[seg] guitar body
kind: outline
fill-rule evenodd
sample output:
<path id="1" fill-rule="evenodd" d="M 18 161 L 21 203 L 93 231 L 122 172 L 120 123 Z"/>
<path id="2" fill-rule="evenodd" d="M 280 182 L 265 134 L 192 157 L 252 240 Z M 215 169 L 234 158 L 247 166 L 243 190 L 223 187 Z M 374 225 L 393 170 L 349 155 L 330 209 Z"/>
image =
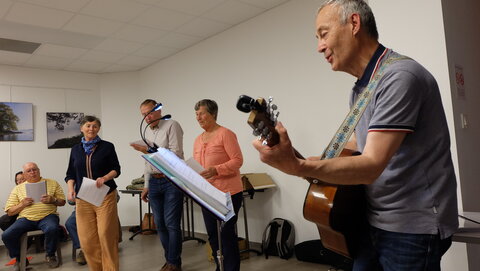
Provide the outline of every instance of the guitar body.
<path id="1" fill-rule="evenodd" d="M 358 245 L 358 240 L 361 231 L 365 230 L 367 225 L 366 214 L 366 205 L 364 185 L 333 185 L 322 182 L 310 184 L 305 200 L 303 212 L 306 219 L 316 224 L 320 234 L 323 245 L 329 249 L 350 258 L 355 255 Z M 340 156 L 347 156 L 358 155 L 359 153 L 348 149 L 344 149 Z"/>
<path id="2" fill-rule="evenodd" d="M 310 182 L 310 186 L 304 202 L 303 214 L 306 219 L 316 224 L 319 231 L 322 243 L 325 247 L 342 255 L 352 258 L 357 250 L 360 232 L 365 230 L 367 225 L 366 218 L 366 204 L 363 185 L 332 185 L 311 178 L 305 177 L 306 180 Z M 259 136 L 264 145 L 273 146 L 279 143 L 279 136 L 275 130 L 275 126 L 277 117 L 276 106 L 271 103 L 271 98 L 268 102 L 262 98 L 255 100 L 249 96 L 241 95 L 237 103 L 237 109 L 246 113 L 250 113 L 247 123 L 254 129 L 254 135 Z M 344 148 L 340 156 L 345 156 L 358 155 L 359 153 Z M 294 150 L 297 158 L 304 159 L 301 154 Z"/>
<path id="3" fill-rule="evenodd" d="M 359 232 L 366 227 L 366 216 L 365 209 L 366 205 L 364 195 L 364 185 L 354 185 L 342 186 L 330 185 L 323 183 L 311 183 L 305 198 L 303 214 L 306 219 L 316 224 L 323 244 L 327 248 L 338 253 L 351 258 L 357 249 Z"/>

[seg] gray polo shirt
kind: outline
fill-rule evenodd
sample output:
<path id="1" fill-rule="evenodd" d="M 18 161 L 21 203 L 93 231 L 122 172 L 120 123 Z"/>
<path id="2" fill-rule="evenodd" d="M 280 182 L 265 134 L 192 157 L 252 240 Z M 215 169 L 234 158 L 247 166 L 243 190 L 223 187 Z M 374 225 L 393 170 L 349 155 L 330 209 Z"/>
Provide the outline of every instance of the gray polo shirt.
<path id="1" fill-rule="evenodd" d="M 369 206 L 368 218 L 371 225 L 378 228 L 394 232 L 421 234 L 440 234 L 442 239 L 451 236 L 458 227 L 458 213 L 456 191 L 456 180 L 450 150 L 450 141 L 447 124 L 438 86 L 432 75 L 418 63 L 411 59 L 404 59 L 395 62 L 388 67 L 380 80 L 370 103 L 367 107 L 355 130 L 358 147 L 360 151 L 364 149 L 368 132 L 396 131 L 407 133 L 406 137 L 379 178 L 365 188 Z M 373 69 L 367 68 L 365 73 L 352 89 L 351 104 L 365 88 L 365 78 L 370 78 Z M 377 53 L 369 63 L 376 62 L 378 58 Z M 386 59 L 391 53 L 391 49 L 382 60 Z"/>

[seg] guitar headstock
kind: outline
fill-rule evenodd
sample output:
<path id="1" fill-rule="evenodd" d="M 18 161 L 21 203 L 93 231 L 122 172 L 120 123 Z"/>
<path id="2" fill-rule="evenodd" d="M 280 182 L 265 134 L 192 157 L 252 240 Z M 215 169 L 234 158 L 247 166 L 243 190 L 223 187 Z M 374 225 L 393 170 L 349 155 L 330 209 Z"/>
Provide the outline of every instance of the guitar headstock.
<path id="1" fill-rule="evenodd" d="M 246 113 L 250 113 L 247 123 L 252 127 L 254 135 L 259 137 L 259 139 L 263 140 L 262 144 L 270 146 L 276 145 L 279 141 L 279 136 L 275 129 L 279 113 L 276 105 L 272 103 L 273 99 L 272 97 L 269 97 L 268 101 L 263 98 L 259 98 L 256 100 L 250 97 L 245 95 L 241 95 L 237 102 L 237 109 L 241 111 Z"/>

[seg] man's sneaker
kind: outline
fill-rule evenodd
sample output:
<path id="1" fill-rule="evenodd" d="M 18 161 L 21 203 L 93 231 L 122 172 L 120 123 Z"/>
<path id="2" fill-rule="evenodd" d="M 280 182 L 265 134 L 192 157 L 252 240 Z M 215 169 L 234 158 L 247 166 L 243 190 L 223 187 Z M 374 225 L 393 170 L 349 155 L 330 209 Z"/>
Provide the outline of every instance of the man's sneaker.
<path id="1" fill-rule="evenodd" d="M 76 262 L 81 265 L 85 265 L 87 263 L 86 259 L 82 250 L 80 250 L 80 251 L 76 257 Z"/>
<path id="2" fill-rule="evenodd" d="M 50 269 L 51 268 L 55 268 L 59 267 L 59 263 L 56 257 L 57 256 L 46 256 L 46 261 Z"/>

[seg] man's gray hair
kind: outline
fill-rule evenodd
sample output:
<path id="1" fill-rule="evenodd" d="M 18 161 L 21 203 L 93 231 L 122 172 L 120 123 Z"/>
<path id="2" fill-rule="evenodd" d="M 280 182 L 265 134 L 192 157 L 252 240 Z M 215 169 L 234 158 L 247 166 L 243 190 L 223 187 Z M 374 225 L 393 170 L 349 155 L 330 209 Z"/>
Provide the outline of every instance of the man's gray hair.
<path id="1" fill-rule="evenodd" d="M 375 18 L 371 9 L 365 1 L 361 0 L 327 0 L 322 4 L 318 10 L 317 14 L 326 6 L 331 5 L 338 6 L 339 8 L 340 21 L 342 24 L 346 24 L 350 15 L 356 13 L 360 15 L 361 22 L 365 30 L 368 35 L 378 41 L 378 33 L 376 25 Z"/>

